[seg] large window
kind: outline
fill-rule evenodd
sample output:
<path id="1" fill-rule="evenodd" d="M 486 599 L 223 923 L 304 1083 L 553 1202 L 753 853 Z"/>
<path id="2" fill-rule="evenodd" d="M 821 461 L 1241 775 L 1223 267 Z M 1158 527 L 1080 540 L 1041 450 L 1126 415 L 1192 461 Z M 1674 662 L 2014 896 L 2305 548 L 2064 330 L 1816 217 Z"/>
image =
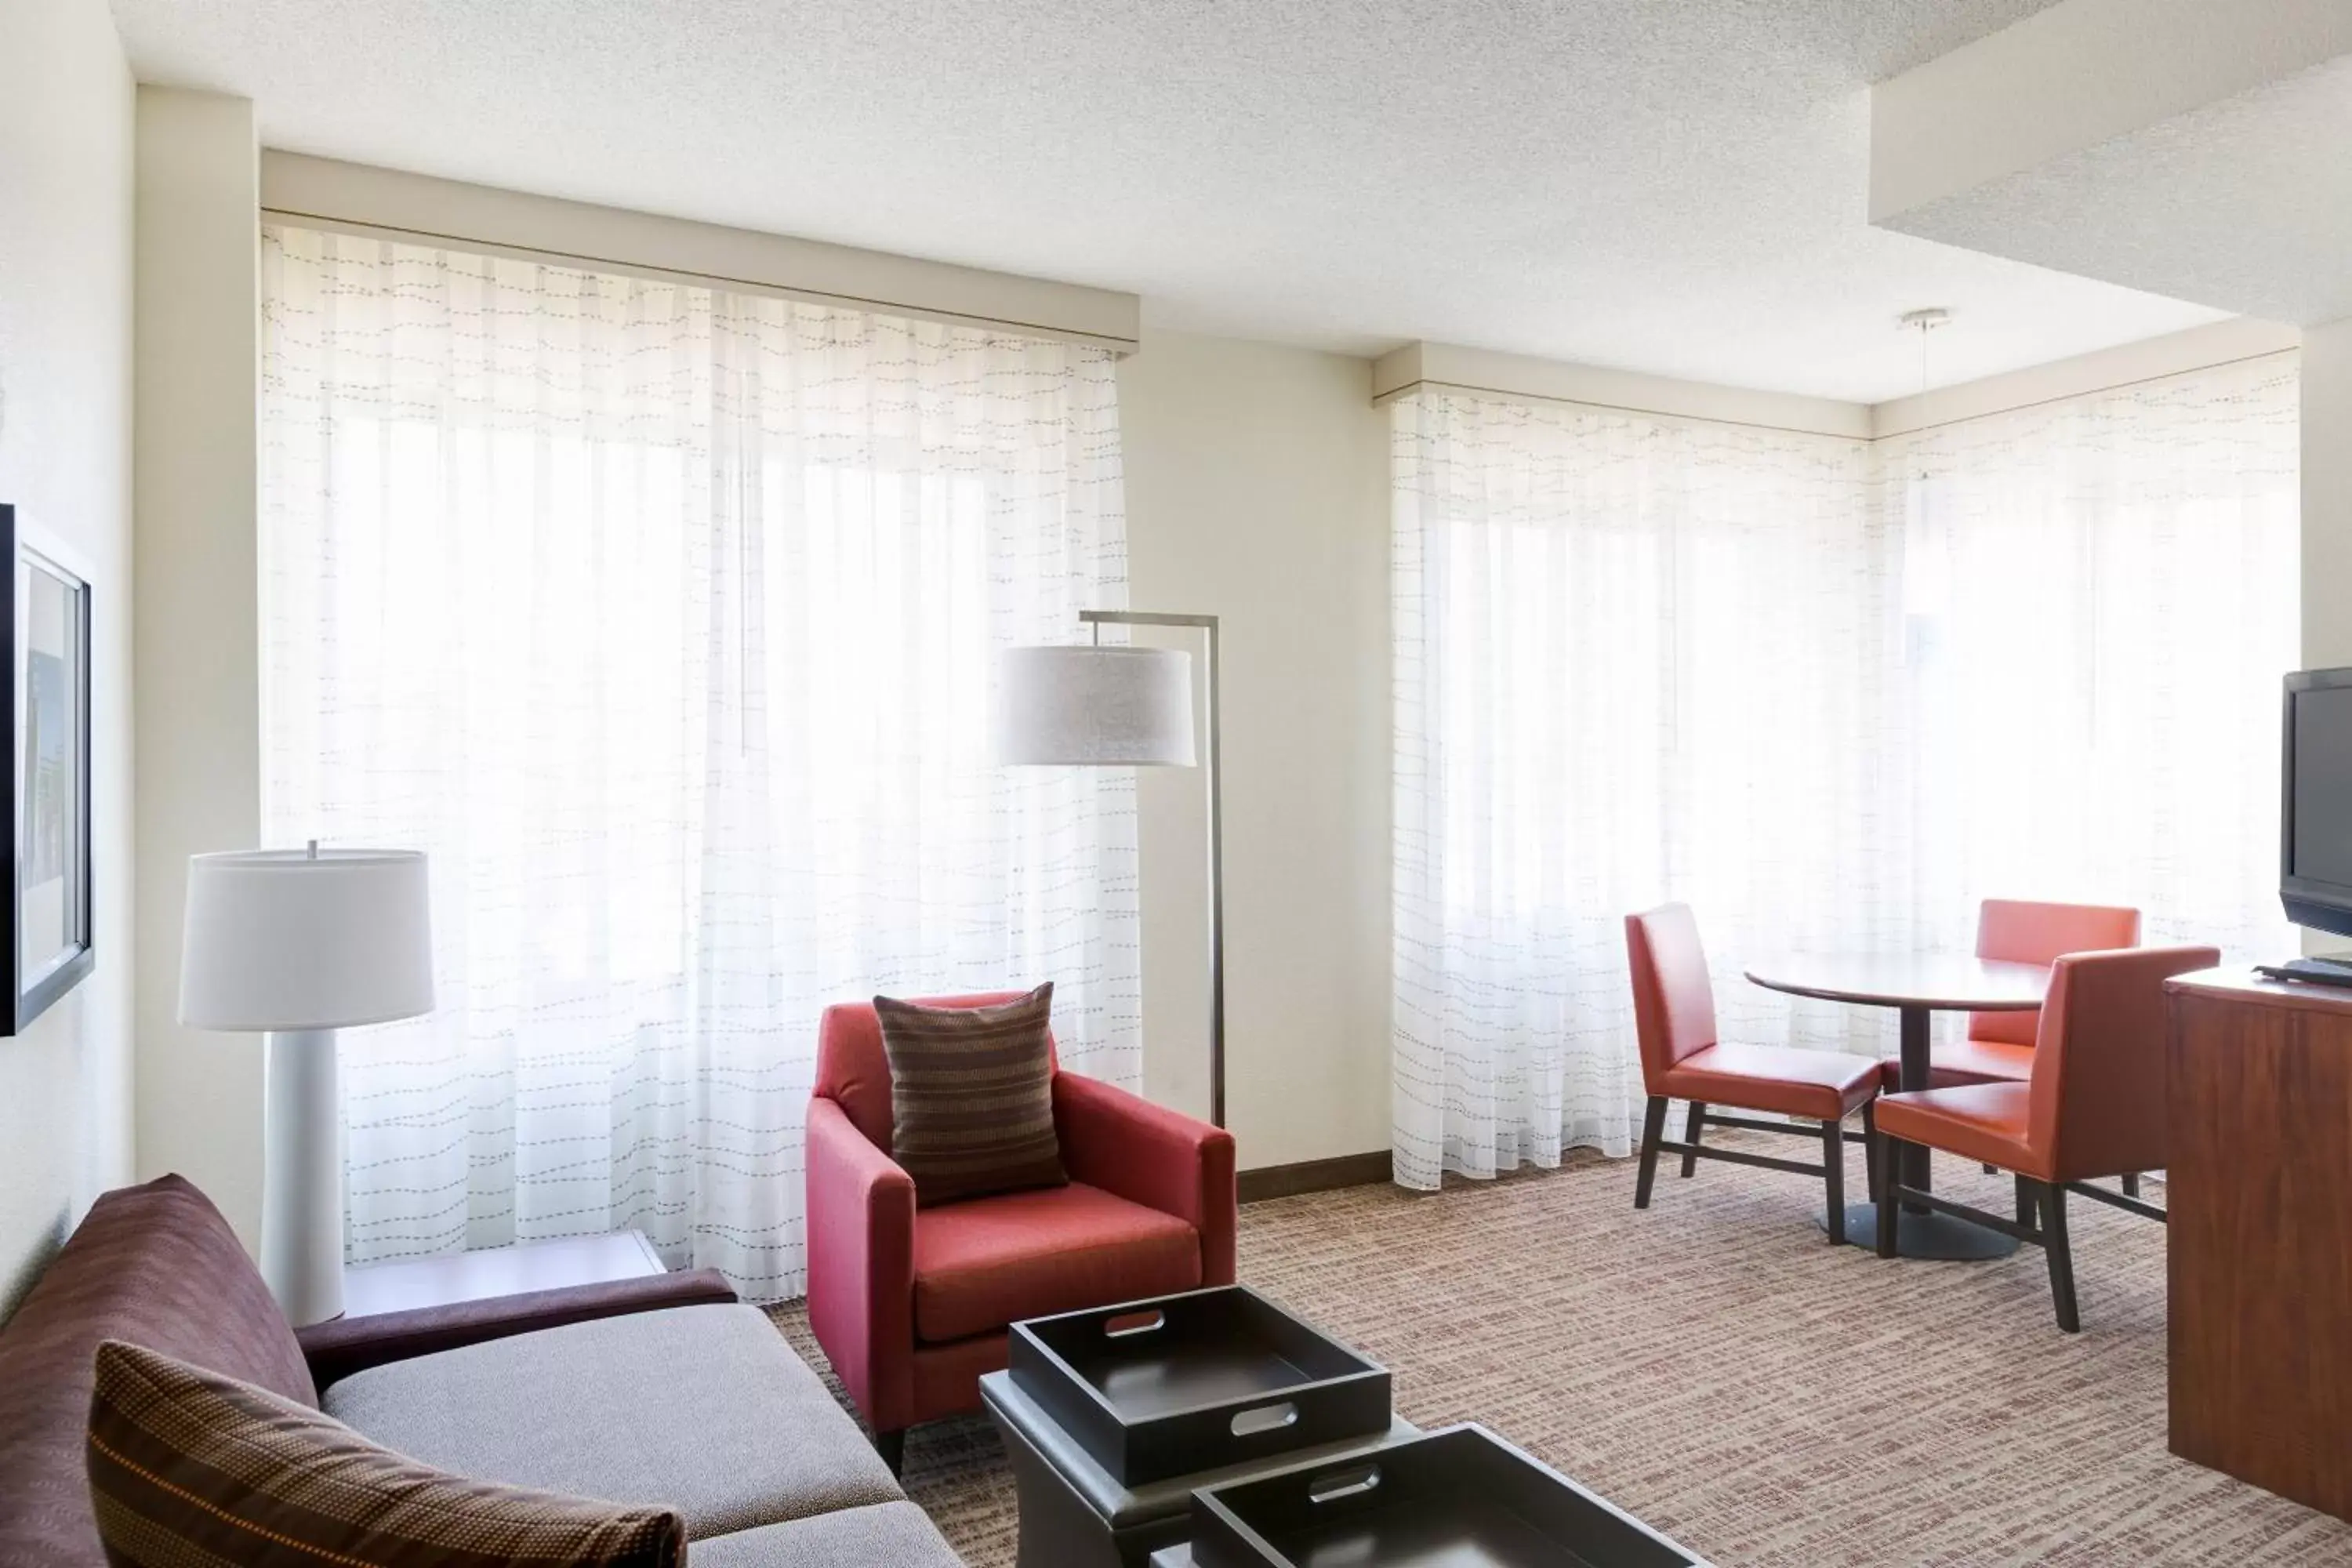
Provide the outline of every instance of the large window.
<path id="1" fill-rule="evenodd" d="M 1762 993 L 1739 978 L 1742 954 L 1967 944 L 1981 896 L 2074 898 L 2141 906 L 2151 941 L 2208 941 L 2245 955 L 2290 946 L 2275 896 L 2278 678 L 2296 658 L 2297 434 L 2294 363 L 2276 358 L 1873 445 L 1429 391 L 1393 405 L 1396 682 L 1395 1153 L 1403 1182 L 1555 1163 L 1569 1145 L 1630 1150 L 1641 1099 L 1621 919 L 1671 897 L 1695 905 L 1716 962 L 1718 1012 L 1734 1037 L 1892 1053 L 1884 1016 Z"/>
<path id="2" fill-rule="evenodd" d="M 1917 899 L 1939 916 L 1986 892 L 2025 897 L 2105 894 L 2144 910 L 2147 942 L 2216 943 L 2236 959 L 2272 959 L 2296 947 L 2277 897 L 2281 675 L 2296 667 L 2299 643 L 2299 452 L 2297 374 L 2291 354 L 1959 425 L 1879 445 L 1876 484 L 1906 585 L 1906 742 L 1916 782 L 1910 814 Z"/>
<path id="3" fill-rule="evenodd" d="M 993 649 L 1073 636 L 1078 609 L 1125 602 L 1118 433 L 1110 358 L 1100 351 L 593 272 L 276 226 L 265 231 L 264 705 L 268 837 L 415 847 L 431 855 L 439 1006 L 431 1017 L 346 1038 L 349 1247 L 354 1260 L 622 1226 L 645 1229 L 674 1264 L 719 1266 L 751 1298 L 794 1295 L 801 1283 L 802 1133 L 819 1013 L 833 1001 L 1055 983 L 1063 1057 L 1116 1082 L 1137 1077 L 1139 995 L 1132 782 L 1120 771 L 998 769 L 983 731 Z"/>

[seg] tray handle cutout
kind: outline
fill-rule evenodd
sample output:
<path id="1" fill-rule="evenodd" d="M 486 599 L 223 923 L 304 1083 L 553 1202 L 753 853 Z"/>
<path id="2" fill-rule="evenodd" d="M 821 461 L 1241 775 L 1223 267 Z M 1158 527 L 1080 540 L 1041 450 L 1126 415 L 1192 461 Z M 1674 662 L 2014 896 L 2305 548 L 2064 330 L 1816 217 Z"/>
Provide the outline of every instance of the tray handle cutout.
<path id="1" fill-rule="evenodd" d="M 1167 1319 L 1163 1310 L 1153 1309 L 1118 1315 L 1104 1321 L 1106 1338 L 1119 1339 L 1154 1332 L 1165 1327 Z"/>
<path id="2" fill-rule="evenodd" d="M 1376 1489 L 1381 1483 L 1381 1469 L 1377 1464 L 1365 1464 L 1318 1477 L 1308 1484 L 1307 1496 L 1311 1503 L 1321 1505 L 1366 1495 Z"/>
<path id="3" fill-rule="evenodd" d="M 1289 1401 L 1237 1412 L 1229 1423 L 1232 1436 L 1244 1438 L 1286 1428 L 1296 1425 L 1299 1417 L 1297 1405 Z"/>

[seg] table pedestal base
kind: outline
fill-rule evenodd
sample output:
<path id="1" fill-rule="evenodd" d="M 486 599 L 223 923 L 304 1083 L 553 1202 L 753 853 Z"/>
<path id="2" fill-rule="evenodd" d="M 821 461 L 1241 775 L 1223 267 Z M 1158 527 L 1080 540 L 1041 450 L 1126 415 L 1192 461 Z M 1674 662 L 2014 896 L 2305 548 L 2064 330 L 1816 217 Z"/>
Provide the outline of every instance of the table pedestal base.
<path id="1" fill-rule="evenodd" d="M 1897 1251 L 1901 1258 L 1937 1260 L 1982 1261 L 2010 1257 L 2017 1251 L 2021 1243 L 2004 1234 L 1944 1214 L 1906 1211 L 1898 1219 Z M 1872 1250 L 1876 1246 L 1877 1205 L 1870 1203 L 1848 1205 L 1845 1210 L 1846 1237 L 1850 1244 Z M 1826 1216 L 1815 1220 L 1826 1231 Z"/>

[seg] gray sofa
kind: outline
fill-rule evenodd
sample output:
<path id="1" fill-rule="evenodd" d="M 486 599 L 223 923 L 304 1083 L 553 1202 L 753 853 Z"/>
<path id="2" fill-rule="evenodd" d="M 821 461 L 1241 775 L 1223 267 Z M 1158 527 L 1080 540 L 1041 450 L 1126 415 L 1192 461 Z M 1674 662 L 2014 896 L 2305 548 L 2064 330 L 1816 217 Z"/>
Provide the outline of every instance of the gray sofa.
<path id="1" fill-rule="evenodd" d="M 844 1563 L 953 1568 L 959 1561 L 902 1490 L 871 1444 L 759 1309 L 739 1305 L 696 1305 L 579 1322 L 383 1364 L 351 1375 L 321 1391 L 322 1409 L 375 1441 L 449 1472 L 571 1494 L 674 1507 L 687 1521 L 693 1568 L 781 1568 Z"/>
<path id="2" fill-rule="evenodd" d="M 960 1560 L 902 1490 L 861 1430 L 758 1309 L 738 1304 L 715 1274 L 689 1274 L 323 1325 L 297 1338 L 219 1213 L 190 1183 L 172 1176 L 103 1196 L 0 1333 L 0 1567 L 104 1568 L 81 1459 L 96 1346 L 106 1338 L 132 1342 L 319 1407 L 381 1444 L 467 1477 L 676 1509 L 687 1521 L 691 1568 L 961 1568 Z"/>

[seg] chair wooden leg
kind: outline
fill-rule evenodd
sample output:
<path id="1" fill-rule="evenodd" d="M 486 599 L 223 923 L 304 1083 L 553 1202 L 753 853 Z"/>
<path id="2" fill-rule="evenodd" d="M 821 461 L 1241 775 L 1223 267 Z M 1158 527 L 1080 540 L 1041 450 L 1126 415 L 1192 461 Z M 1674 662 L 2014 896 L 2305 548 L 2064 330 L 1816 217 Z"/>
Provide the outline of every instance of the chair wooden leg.
<path id="1" fill-rule="evenodd" d="M 1844 1143 L 1842 1121 L 1830 1118 L 1822 1123 L 1823 1153 L 1827 1205 L 1826 1226 L 1830 1245 L 1842 1246 L 1846 1242 L 1844 1190 Z"/>
<path id="2" fill-rule="evenodd" d="M 1701 1142 L 1706 1108 L 1704 1102 L 1690 1101 L 1687 1108 L 1685 1134 L 1685 1142 L 1696 1147 Z M 1680 1175 L 1685 1179 L 1694 1176 L 1699 1157 L 1695 1153 L 1685 1152 L 1682 1158 Z"/>
<path id="3" fill-rule="evenodd" d="M 1663 1137 L 1669 1101 L 1663 1096 L 1653 1095 L 1648 1098 L 1639 1164 L 1634 1207 L 1643 1209 L 1649 1206 L 1658 1157 L 1658 1145 Z"/>
<path id="4" fill-rule="evenodd" d="M 1875 1125 L 1874 1102 L 1864 1105 L 1864 1116 L 1866 1188 L 1869 1199 L 1874 1205 L 1880 1199 L 1881 1164 L 1878 1136 Z"/>
<path id="5" fill-rule="evenodd" d="M 2036 1196 L 2041 1211 L 2041 1222 L 2057 1323 L 2063 1332 L 2079 1332 L 2079 1320 L 2065 1213 L 2065 1190 L 2063 1184 L 2036 1183 Z"/>
<path id="6" fill-rule="evenodd" d="M 1881 1131 L 1877 1137 L 1880 1170 L 1876 1215 L 1877 1222 L 1876 1248 L 1881 1258 L 1894 1258 L 1897 1254 L 1896 1217 L 1901 1205 L 1895 1199 L 1899 1174 L 1901 1142 Z"/>
<path id="7" fill-rule="evenodd" d="M 876 1434 L 874 1439 L 875 1447 L 894 1477 L 903 1476 L 906 1433 L 904 1429 L 892 1431 Z"/>
<path id="8" fill-rule="evenodd" d="M 2138 1173 L 2126 1173 L 2121 1177 L 2121 1187 L 2125 1195 L 2136 1198 L 2140 1197 L 2140 1177 Z"/>
<path id="9" fill-rule="evenodd" d="M 2015 1179 L 2015 1220 L 2020 1226 L 2032 1226 L 2035 1222 L 2035 1184 L 2029 1178 L 2019 1174 Z"/>

